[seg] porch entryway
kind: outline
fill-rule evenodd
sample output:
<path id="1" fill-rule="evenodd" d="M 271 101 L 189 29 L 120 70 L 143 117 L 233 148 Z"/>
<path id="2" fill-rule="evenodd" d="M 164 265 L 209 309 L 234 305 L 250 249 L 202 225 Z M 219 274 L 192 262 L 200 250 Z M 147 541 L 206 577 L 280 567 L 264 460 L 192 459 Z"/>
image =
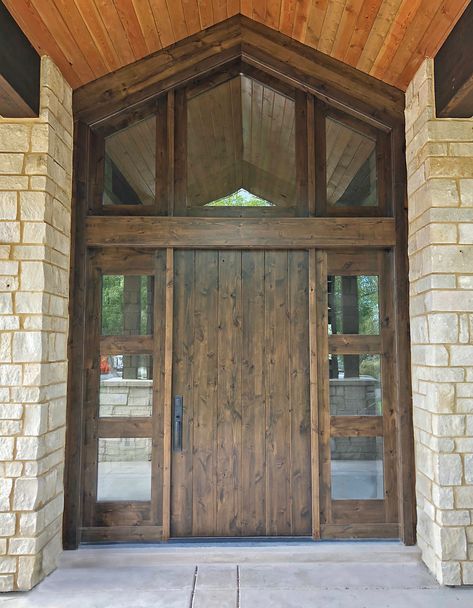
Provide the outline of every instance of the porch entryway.
<path id="1" fill-rule="evenodd" d="M 20 608 L 94 608 L 212 608 L 312 608 L 317 605 L 340 608 L 361 608 L 372 605 L 378 608 L 446 607 L 469 608 L 473 602 L 473 589 L 455 589 L 439 587 L 420 560 L 418 548 L 403 546 L 397 542 L 277 543 L 227 543 L 223 545 L 216 543 L 169 544 L 157 546 L 83 547 L 76 551 L 63 554 L 58 569 L 36 589 L 24 595 L 6 596 L 0 600 L 0 606 Z"/>

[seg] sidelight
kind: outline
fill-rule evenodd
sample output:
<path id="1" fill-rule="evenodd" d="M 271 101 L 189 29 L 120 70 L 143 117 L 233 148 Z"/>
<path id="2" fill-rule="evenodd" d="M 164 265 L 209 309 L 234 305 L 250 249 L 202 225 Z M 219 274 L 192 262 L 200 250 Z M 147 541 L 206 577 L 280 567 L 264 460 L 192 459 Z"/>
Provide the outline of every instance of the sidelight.
<path id="1" fill-rule="evenodd" d="M 331 442 L 331 488 L 333 500 L 348 500 L 383 499 L 384 487 L 383 462 L 383 437 L 352 436 L 350 437 L 332 437 Z"/>
<path id="2" fill-rule="evenodd" d="M 152 333 L 152 296 L 153 282 L 152 277 L 147 276 L 113 275 L 103 275 L 102 280 L 102 300 L 101 332 L 103 336 L 114 335 L 146 335 Z"/>
<path id="3" fill-rule="evenodd" d="M 151 497 L 151 458 L 152 442 L 150 438 L 136 437 L 128 437 L 126 438 L 99 438 L 98 443 L 97 499 L 97 501 L 149 501 Z"/>

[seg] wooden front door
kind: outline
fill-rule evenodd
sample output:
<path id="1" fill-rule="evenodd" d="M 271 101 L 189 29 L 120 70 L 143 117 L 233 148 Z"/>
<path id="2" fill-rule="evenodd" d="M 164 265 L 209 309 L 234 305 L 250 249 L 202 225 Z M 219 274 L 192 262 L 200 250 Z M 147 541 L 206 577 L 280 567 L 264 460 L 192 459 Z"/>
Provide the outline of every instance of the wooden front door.
<path id="1" fill-rule="evenodd" d="M 183 402 L 182 445 L 178 445 L 180 428 L 174 428 L 171 468 L 171 536 L 287 536 L 312 534 L 311 507 L 311 453 L 310 440 L 308 251 L 279 251 L 181 250 L 174 253 L 173 396 Z"/>

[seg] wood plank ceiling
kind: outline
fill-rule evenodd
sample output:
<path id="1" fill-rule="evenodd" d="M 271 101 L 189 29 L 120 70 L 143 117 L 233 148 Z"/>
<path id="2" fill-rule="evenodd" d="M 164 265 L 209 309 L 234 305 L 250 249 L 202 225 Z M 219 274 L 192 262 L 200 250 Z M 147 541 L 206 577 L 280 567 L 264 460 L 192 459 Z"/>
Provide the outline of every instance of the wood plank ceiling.
<path id="1" fill-rule="evenodd" d="M 72 86 L 76 88 L 240 12 L 245 15 L 401 89 L 405 89 L 425 57 L 434 56 L 468 4 L 470 0 L 2 0 L 39 53 L 48 54 L 54 59 Z"/>

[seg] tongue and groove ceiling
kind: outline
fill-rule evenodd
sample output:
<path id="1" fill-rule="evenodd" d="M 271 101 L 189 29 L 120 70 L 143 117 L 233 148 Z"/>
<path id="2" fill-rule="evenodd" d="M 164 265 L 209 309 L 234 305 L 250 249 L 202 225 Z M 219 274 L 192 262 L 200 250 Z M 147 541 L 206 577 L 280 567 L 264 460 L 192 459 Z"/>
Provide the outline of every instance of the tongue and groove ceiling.
<path id="1" fill-rule="evenodd" d="M 469 3 L 469 0 L 2 0 L 39 53 L 50 54 L 74 89 L 239 13 L 249 17 L 398 88 L 405 89 L 424 58 L 435 54 Z"/>

